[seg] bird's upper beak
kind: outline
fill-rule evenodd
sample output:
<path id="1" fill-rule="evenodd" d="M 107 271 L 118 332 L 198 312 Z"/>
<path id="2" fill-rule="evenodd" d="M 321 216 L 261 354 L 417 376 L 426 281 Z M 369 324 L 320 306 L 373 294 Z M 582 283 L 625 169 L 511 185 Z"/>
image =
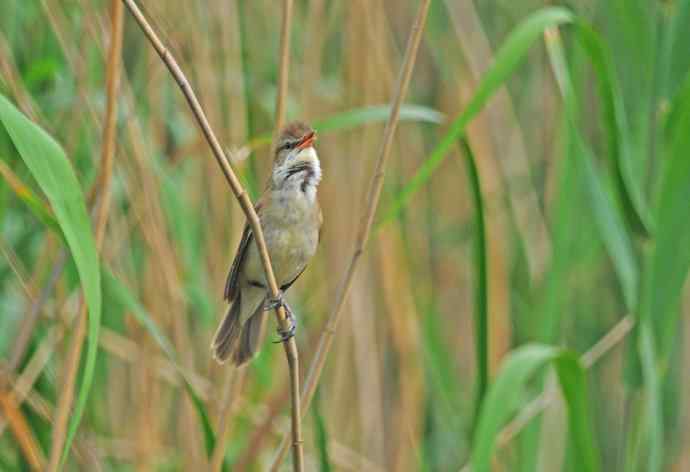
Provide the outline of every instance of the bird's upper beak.
<path id="1" fill-rule="evenodd" d="M 316 139 L 316 133 L 313 131 L 304 136 L 301 140 L 296 146 L 298 150 L 302 150 L 312 146 L 314 142 Z"/>

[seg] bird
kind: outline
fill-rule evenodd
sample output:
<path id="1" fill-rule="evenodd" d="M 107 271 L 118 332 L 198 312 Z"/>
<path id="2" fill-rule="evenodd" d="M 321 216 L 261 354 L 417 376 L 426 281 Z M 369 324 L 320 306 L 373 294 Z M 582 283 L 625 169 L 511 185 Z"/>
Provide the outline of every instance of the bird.
<path id="1" fill-rule="evenodd" d="M 319 242 L 323 216 L 317 197 L 317 191 L 322 175 L 320 163 L 315 147 L 316 133 L 307 123 L 296 121 L 288 124 L 281 129 L 275 146 L 273 167 L 265 189 L 255 206 L 271 261 L 276 281 L 280 288 L 280 296 L 271 300 L 262 263 L 251 227 L 246 222 L 238 248 L 227 277 L 224 294 L 225 299 L 230 305 L 216 332 L 211 347 L 213 356 L 220 364 L 230 359 L 235 366 L 240 366 L 252 359 L 257 352 L 264 336 L 264 327 L 269 310 L 281 305 L 285 307 L 290 323 L 290 329 L 279 332 L 283 342 L 295 334 L 296 322 L 292 311 L 283 298 L 284 294 L 304 271 L 315 253 Z"/>

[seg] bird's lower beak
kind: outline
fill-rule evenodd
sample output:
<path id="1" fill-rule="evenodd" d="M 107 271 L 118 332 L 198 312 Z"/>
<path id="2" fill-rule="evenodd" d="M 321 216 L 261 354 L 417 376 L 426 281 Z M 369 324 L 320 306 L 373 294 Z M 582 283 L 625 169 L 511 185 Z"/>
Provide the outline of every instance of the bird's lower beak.
<path id="1" fill-rule="evenodd" d="M 312 131 L 312 132 L 308 134 L 298 143 L 297 148 L 298 149 L 300 150 L 305 149 L 313 145 L 314 141 L 316 140 L 316 136 L 315 132 Z"/>

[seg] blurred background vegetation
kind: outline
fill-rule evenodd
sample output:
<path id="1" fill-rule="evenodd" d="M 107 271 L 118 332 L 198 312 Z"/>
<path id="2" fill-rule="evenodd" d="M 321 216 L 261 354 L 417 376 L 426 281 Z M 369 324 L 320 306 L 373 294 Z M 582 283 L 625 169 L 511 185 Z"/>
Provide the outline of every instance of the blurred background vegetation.
<path id="1" fill-rule="evenodd" d="M 479 471 L 488 452 L 493 471 L 559 470 L 690 471 L 690 292 L 686 283 L 690 252 L 690 1 L 585 0 L 566 3 L 567 10 L 546 10 L 551 2 L 527 0 L 432 1 L 432 5 L 386 177 L 375 229 L 360 266 L 316 397 L 304 421 L 308 470 L 404 470 L 457 471 L 471 461 Z M 221 292 L 245 221 L 177 87 L 130 15 L 126 13 L 111 208 L 100 262 L 102 309 L 94 377 L 78 378 L 77 391 L 92 385 L 66 467 L 70 470 L 205 470 L 225 404 L 230 401 L 225 457 L 226 470 L 265 470 L 289 422 L 288 376 L 281 345 L 266 343 L 259 357 L 244 372 L 213 363 L 209 349 L 210 339 L 225 307 Z M 0 470 L 30 470 L 32 449 L 40 459 L 50 455 L 53 412 L 60 396 L 84 278 L 63 239 L 70 240 L 59 210 L 62 196 L 76 193 L 68 181 L 47 182 L 35 166 L 57 157 L 22 143 L 13 106 L 59 142 L 90 208 L 97 194 L 105 104 L 105 58 L 110 35 L 110 2 L 80 0 L 3 0 L 0 22 L 0 91 L 3 96 L 0 150 Z M 296 0 L 292 30 L 288 119 L 305 119 L 317 127 L 324 178 L 319 193 L 325 219 L 320 251 L 288 296 L 299 318 L 298 345 L 306 372 L 349 259 L 417 0 Z M 260 192 L 269 167 L 279 50 L 281 3 L 269 0 L 207 1 L 151 0 L 141 2 L 190 80 L 214 128 L 254 198 Z M 44 139 L 31 127 L 28 143 Z"/>

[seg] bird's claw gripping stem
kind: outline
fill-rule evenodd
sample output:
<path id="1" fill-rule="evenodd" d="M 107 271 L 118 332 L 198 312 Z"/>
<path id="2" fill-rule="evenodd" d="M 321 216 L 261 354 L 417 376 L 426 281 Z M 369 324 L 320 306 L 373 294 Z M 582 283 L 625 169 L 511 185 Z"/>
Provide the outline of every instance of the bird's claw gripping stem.
<path id="1" fill-rule="evenodd" d="M 296 323 L 295 318 L 292 313 L 288 308 L 286 311 L 287 317 L 288 322 L 289 321 L 290 325 L 288 329 L 284 330 L 278 327 L 277 331 L 280 337 L 281 338 L 273 343 L 281 343 L 285 342 L 291 338 L 295 336 L 296 330 Z"/>
<path id="2" fill-rule="evenodd" d="M 278 296 L 267 301 L 264 307 L 267 311 L 275 309 L 281 306 L 285 309 L 287 319 L 290 325 L 285 331 L 279 326 L 277 330 L 280 337 L 281 338 L 273 343 L 282 343 L 288 340 L 295 335 L 296 329 L 296 322 L 295 317 L 290 307 L 284 299 L 284 294 L 281 290 Z"/>
<path id="3" fill-rule="evenodd" d="M 264 307 L 264 311 L 270 311 L 279 307 L 282 306 L 287 309 L 287 304 L 284 299 L 284 293 L 282 290 L 278 290 L 278 295 L 274 298 L 266 300 Z"/>

